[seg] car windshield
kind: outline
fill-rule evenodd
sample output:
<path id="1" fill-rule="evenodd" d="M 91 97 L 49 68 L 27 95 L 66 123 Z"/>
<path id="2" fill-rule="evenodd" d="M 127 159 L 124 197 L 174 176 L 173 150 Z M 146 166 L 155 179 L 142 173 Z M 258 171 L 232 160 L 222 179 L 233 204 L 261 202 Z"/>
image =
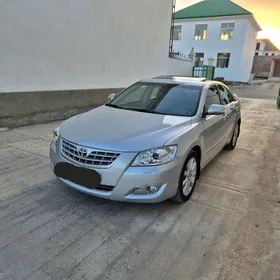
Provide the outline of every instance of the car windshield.
<path id="1" fill-rule="evenodd" d="M 181 116 L 194 116 L 197 111 L 202 89 L 202 86 L 173 84 L 151 83 L 146 83 L 140 82 L 131 86 L 120 94 L 110 102 L 105 105 L 108 106 L 129 110 L 158 114 Z"/>

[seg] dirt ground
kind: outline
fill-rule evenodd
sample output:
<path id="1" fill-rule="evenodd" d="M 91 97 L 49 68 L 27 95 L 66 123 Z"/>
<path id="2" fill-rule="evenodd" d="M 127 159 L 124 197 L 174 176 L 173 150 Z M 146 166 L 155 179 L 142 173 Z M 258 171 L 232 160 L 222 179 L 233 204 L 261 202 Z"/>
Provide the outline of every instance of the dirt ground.
<path id="1" fill-rule="evenodd" d="M 127 280 L 172 280 L 280 280 L 280 111 L 275 110 L 275 102 L 267 100 L 244 99 L 241 137 L 235 150 L 231 152 L 224 151 L 203 171 L 192 199 L 184 205 L 179 205 L 169 201 L 153 205 L 125 204 L 95 198 L 73 191 L 57 182 L 49 167 L 48 152 L 49 143 L 52 138 L 52 131 L 58 123 L 38 125 L 0 132 L 0 279 L 19 280 L 71 279 L 88 280 Z"/>
<path id="2" fill-rule="evenodd" d="M 239 96 L 239 97 L 248 98 L 260 99 L 273 100 L 276 102 L 278 93 L 280 89 L 280 83 L 272 82 L 269 82 L 265 83 L 259 83 L 261 84 L 256 83 L 252 85 L 234 86 L 230 86 L 231 90 Z"/>

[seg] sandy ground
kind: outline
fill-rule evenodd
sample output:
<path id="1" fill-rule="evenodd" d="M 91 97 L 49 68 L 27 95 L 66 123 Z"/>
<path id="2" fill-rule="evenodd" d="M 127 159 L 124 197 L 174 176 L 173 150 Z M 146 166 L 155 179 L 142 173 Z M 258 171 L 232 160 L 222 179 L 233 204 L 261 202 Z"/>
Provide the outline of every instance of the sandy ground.
<path id="1" fill-rule="evenodd" d="M 207 280 L 211 279 L 238 280 L 280 280 L 280 111 L 275 110 L 275 102 L 266 100 L 243 99 L 243 121 L 241 135 L 237 147 L 233 152 L 223 151 L 203 172 L 192 199 L 184 205 L 179 205 L 169 201 L 160 204 L 150 205 L 128 204 L 112 202 L 87 196 L 69 189 L 56 181 L 49 167 L 48 148 L 53 129 L 58 123 L 33 126 L 0 132 L 0 279 L 19 280 L 58 279 L 101 280 L 149 280 Z"/>

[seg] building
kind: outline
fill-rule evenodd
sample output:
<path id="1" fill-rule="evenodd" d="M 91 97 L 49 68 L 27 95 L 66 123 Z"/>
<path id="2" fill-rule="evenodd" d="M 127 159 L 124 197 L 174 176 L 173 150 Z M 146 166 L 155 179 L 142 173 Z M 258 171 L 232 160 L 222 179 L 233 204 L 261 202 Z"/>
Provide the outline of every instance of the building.
<path id="1" fill-rule="evenodd" d="M 72 0 L 49 1 L 28 0 L 24 1 L 0 1 L 0 32 L 1 36 L 0 53 L 0 91 L 14 91 L 101 88 L 118 88 L 126 86 L 139 79 L 173 72 L 189 74 L 191 64 L 182 60 L 178 61 L 169 57 L 169 47 L 172 12 L 172 0 L 140 0 L 123 0 L 113 1 L 109 0 L 95 1 L 82 0 L 78 1 Z"/>
<path id="2" fill-rule="evenodd" d="M 268 39 L 258 39 L 257 41 L 255 55 L 258 56 L 280 56 L 280 52 L 279 48 L 278 48 Z"/>
<path id="3" fill-rule="evenodd" d="M 207 65 L 209 59 L 214 61 L 215 71 L 215 77 L 222 77 L 226 80 L 244 82 L 250 81 L 253 60 L 255 52 L 257 34 L 261 29 L 251 12 L 228 0 L 205 0 L 176 12 L 174 16 L 175 23 L 173 37 L 173 48 L 175 52 L 178 51 L 184 53 L 188 53 L 189 49 L 193 47 L 196 55 L 195 66 Z"/>
<path id="4" fill-rule="evenodd" d="M 41 118 L 48 121 L 54 119 L 67 117 L 88 108 L 105 102 L 109 93 L 118 91 L 140 79 L 161 75 L 173 74 L 192 75 L 193 59 L 173 56 L 170 58 L 169 51 L 173 9 L 173 0 L 120 0 L 116 1 L 108 0 L 97 1 L 81 0 L 66 0 L 54 1 L 26 0 L 24 1 L 0 1 L 0 32 L 1 36 L 0 53 L 0 92 L 1 96 L 0 109 L 0 127 L 6 123 L 13 120 L 18 116 L 25 116 L 26 124 L 29 115 L 43 114 Z M 77 92 L 85 89 L 89 91 Z"/>
<path id="5" fill-rule="evenodd" d="M 277 79 L 279 79 L 280 75 L 280 72 L 278 64 L 279 64 L 279 59 L 277 59 L 280 55 L 280 50 L 268 39 L 258 39 L 257 41 L 255 54 L 253 63 L 252 72 L 255 76 L 259 78 L 263 78 L 267 79 L 268 78 L 272 80 Z"/>

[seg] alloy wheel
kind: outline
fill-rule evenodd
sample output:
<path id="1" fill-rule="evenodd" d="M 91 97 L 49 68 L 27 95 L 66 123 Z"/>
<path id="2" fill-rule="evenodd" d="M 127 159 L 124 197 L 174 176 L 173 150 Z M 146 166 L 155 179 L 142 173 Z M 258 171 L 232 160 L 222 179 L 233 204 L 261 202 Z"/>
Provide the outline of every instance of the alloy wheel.
<path id="1" fill-rule="evenodd" d="M 186 196 L 190 194 L 195 184 L 196 179 L 197 175 L 197 163 L 195 158 L 193 157 L 191 158 L 190 158 L 186 166 L 186 168 L 184 172 L 182 186 L 183 194 Z"/>

